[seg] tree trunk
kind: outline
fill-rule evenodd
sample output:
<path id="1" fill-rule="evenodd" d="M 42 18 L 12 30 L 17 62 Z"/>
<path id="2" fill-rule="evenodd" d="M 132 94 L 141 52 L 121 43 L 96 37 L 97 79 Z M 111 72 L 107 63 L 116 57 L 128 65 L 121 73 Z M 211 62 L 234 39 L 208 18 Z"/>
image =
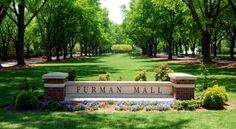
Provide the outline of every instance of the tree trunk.
<path id="1" fill-rule="evenodd" d="M 25 3 L 25 0 L 20 0 L 18 8 L 19 12 L 18 19 L 17 17 L 18 22 L 17 26 L 18 28 L 17 40 L 18 39 L 16 46 L 17 63 L 19 65 L 25 65 L 24 56 L 24 34 L 25 30 L 24 19 Z"/>
<path id="2" fill-rule="evenodd" d="M 172 60 L 173 59 L 172 56 L 172 40 L 171 38 L 168 42 L 168 60 Z"/>
<path id="3" fill-rule="evenodd" d="M 195 51 L 196 43 L 193 43 L 193 44 L 192 48 L 191 46 L 192 56 L 195 56 Z"/>
<path id="4" fill-rule="evenodd" d="M 84 55 L 87 56 L 88 52 L 87 43 L 85 43 L 84 46 Z"/>
<path id="5" fill-rule="evenodd" d="M 185 56 L 188 56 L 188 46 L 185 42 L 184 46 L 185 48 Z"/>
<path id="6" fill-rule="evenodd" d="M 182 46 L 181 40 L 178 44 L 179 46 L 179 52 L 182 53 L 183 53 Z"/>
<path id="7" fill-rule="evenodd" d="M 71 46 L 70 51 L 70 58 L 73 58 L 73 48 Z"/>
<path id="8" fill-rule="evenodd" d="M 27 46 L 26 49 L 26 55 L 27 53 L 26 57 L 29 58 L 30 58 L 30 46 Z"/>
<path id="9" fill-rule="evenodd" d="M 60 50 L 57 46 L 56 51 L 56 60 L 60 60 Z"/>
<path id="10" fill-rule="evenodd" d="M 217 55 L 217 44 L 215 42 L 213 45 L 213 53 L 215 59 Z"/>
<path id="11" fill-rule="evenodd" d="M 151 44 L 149 44 L 148 56 L 152 56 L 153 54 L 153 45 Z"/>
<path id="12" fill-rule="evenodd" d="M 96 45 L 95 51 L 95 55 L 98 55 L 98 47 Z"/>
<path id="13" fill-rule="evenodd" d="M 203 62 L 206 63 L 210 63 L 211 62 L 210 51 L 211 37 L 210 33 L 206 31 L 202 34 L 202 39 L 203 37 L 202 41 L 203 51 L 202 49 L 203 53 L 202 51 L 203 55 Z"/>
<path id="14" fill-rule="evenodd" d="M 175 42 L 175 54 L 178 55 L 178 44 L 179 43 Z"/>
<path id="15" fill-rule="evenodd" d="M 67 46 L 65 46 L 63 50 L 64 50 L 63 54 L 63 58 L 66 59 L 67 59 L 67 53 L 68 55 L 67 50 Z"/>
<path id="16" fill-rule="evenodd" d="M 80 43 L 80 56 L 83 56 L 83 45 L 84 44 Z"/>
<path id="17" fill-rule="evenodd" d="M 233 59 L 234 59 L 234 52 L 235 42 L 236 41 L 232 40 L 230 42 L 230 58 Z"/>
<path id="18" fill-rule="evenodd" d="M 67 51 L 65 47 L 63 50 L 63 59 L 67 59 L 67 52 L 65 51 Z"/>
<path id="19" fill-rule="evenodd" d="M 8 47 L 7 46 L 3 46 L 3 61 L 7 61 L 8 59 Z"/>
<path id="20" fill-rule="evenodd" d="M 47 49 L 47 61 L 52 61 L 52 55 L 50 42 L 48 42 L 48 44 L 46 45 L 48 45 L 46 49 Z"/>
<path id="21" fill-rule="evenodd" d="M 156 58 L 157 52 L 157 43 L 154 43 L 154 48 L 153 51 L 154 49 L 153 54 Z"/>

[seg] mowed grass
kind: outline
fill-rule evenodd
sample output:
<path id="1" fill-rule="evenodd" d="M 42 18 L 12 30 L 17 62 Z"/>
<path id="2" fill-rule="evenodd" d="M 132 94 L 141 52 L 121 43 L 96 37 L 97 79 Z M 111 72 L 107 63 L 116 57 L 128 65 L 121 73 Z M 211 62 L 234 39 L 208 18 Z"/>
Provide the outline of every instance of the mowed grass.
<path id="1" fill-rule="evenodd" d="M 44 113 L 24 113 L 6 112 L 0 111 L 0 128 L 7 129 L 18 129 L 22 128 L 29 129 L 235 129 L 236 125 L 235 121 L 236 115 L 236 110 L 229 110 L 227 111 L 218 111 L 196 112 L 128 112 L 100 113 L 85 113 L 81 112 L 65 113 L 56 112 Z"/>
<path id="2" fill-rule="evenodd" d="M 226 128 L 236 128 L 236 110 L 207 111 L 203 112 L 171 112 L 141 113 L 128 113 L 124 112 L 112 113 L 60 113 L 56 112 L 46 113 L 33 113 L 29 112 L 25 113 L 7 112 L 0 108 L 0 128 L 77 128 L 102 128 L 106 129 L 113 128 L 151 128 L 149 129 L 158 128 L 217 128 L 221 129 Z M 66 72 L 71 69 L 77 70 L 77 80 L 96 80 L 96 77 L 100 74 L 104 74 L 110 71 L 112 80 L 116 80 L 121 76 L 123 80 L 134 80 L 134 76 L 141 70 L 145 68 L 148 72 L 148 80 L 154 80 L 154 68 L 162 64 L 167 63 L 176 72 L 180 72 L 189 73 L 198 76 L 197 87 L 201 87 L 201 72 L 198 65 L 169 63 L 168 61 L 156 61 L 146 57 L 138 56 L 131 56 L 127 54 L 115 54 L 113 55 L 107 55 L 91 57 L 85 57 L 78 59 L 72 59 L 42 64 L 36 67 L 25 68 L 21 68 L 13 70 L 0 71 L 0 106 L 4 106 L 6 104 L 11 103 L 12 96 L 17 86 L 22 84 L 25 78 L 27 78 L 28 82 L 39 87 L 40 91 L 43 91 L 42 75 L 49 72 Z M 213 66 L 209 68 L 210 75 L 208 77 L 210 83 L 225 86 L 229 94 L 229 101 L 232 103 L 236 103 L 236 69 L 221 68 Z M 201 92 L 197 92 L 197 94 L 201 94 Z"/>

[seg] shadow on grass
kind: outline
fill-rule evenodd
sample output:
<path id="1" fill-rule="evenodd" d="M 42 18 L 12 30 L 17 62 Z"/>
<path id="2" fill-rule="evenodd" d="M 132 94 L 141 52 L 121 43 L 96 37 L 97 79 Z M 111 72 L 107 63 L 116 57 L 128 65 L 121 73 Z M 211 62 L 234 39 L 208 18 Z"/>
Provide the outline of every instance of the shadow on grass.
<path id="1" fill-rule="evenodd" d="M 118 70 L 111 67 L 108 67 L 100 65 L 92 65 L 94 64 L 86 65 L 73 65 L 67 64 L 69 65 L 57 66 L 46 66 L 29 68 L 17 69 L 13 70 L 1 71 L 0 76 L 1 76 L 0 81 L 0 88 L 1 94 L 0 101 L 0 105 L 5 104 L 11 102 L 12 96 L 17 86 L 24 84 L 24 81 L 26 77 L 28 82 L 29 83 L 39 87 L 37 88 L 43 90 L 42 75 L 51 72 L 67 72 L 72 69 L 76 70 L 77 75 L 77 79 L 81 80 L 80 79 L 80 77 L 86 78 L 95 77 L 99 75 L 99 74 L 103 74 L 107 72 L 114 73 L 118 72 Z"/>
<path id="2" fill-rule="evenodd" d="M 98 129 L 102 128 L 117 129 L 166 129 L 170 128 L 181 129 L 192 120 L 188 119 L 181 118 L 172 120 L 167 117 L 163 117 L 156 115 L 151 115 L 151 116 L 143 114 L 137 113 L 139 114 L 129 113 L 128 117 L 126 113 L 92 113 L 0 113 L 1 115 L 0 119 L 5 121 L 4 128 L 8 129 L 12 128 L 11 126 L 19 128 L 29 128 L 48 129 L 55 128 L 60 129 L 64 128 L 71 129 L 79 128 L 80 129 Z"/>

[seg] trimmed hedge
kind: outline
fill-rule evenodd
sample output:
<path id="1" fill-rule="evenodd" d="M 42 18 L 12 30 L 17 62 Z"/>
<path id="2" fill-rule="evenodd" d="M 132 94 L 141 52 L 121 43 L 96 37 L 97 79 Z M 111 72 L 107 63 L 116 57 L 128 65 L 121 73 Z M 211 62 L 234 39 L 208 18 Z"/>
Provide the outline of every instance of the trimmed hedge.
<path id="1" fill-rule="evenodd" d="M 17 110 L 28 110 L 37 108 L 38 104 L 38 100 L 34 93 L 31 91 L 23 91 L 25 90 L 21 91 L 16 97 L 15 104 Z"/>
<path id="2" fill-rule="evenodd" d="M 122 53 L 127 52 L 131 52 L 132 50 L 132 46 L 127 44 L 114 44 L 116 45 L 112 45 L 111 50 L 115 52 Z"/>
<path id="3" fill-rule="evenodd" d="M 204 108 L 213 109 L 222 109 L 226 101 L 228 101 L 228 98 L 225 88 L 221 86 L 215 85 L 215 86 L 208 88 L 207 87 L 207 91 L 206 89 L 201 96 L 201 101 L 202 105 Z"/>

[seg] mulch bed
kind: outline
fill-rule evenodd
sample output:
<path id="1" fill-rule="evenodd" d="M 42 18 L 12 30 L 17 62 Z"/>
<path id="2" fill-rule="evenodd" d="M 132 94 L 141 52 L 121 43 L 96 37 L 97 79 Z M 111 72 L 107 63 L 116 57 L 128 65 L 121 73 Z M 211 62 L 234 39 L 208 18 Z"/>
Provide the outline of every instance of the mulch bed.
<path id="1" fill-rule="evenodd" d="M 165 111 L 147 111 L 143 110 L 137 111 L 119 111 L 115 110 L 115 104 L 111 104 L 113 105 L 106 103 L 108 102 L 99 102 L 100 108 L 97 110 L 90 110 L 74 111 L 77 112 L 102 112 L 100 113 L 105 112 L 181 112 L 186 110 L 177 111 L 179 110 L 172 109 Z M 20 111 L 16 110 L 15 106 L 12 104 L 8 104 L 10 105 L 5 105 L 4 110 L 12 112 L 44 112 L 43 110 L 39 108 L 37 109 L 32 110 Z M 228 102 L 224 105 L 224 109 L 220 109 L 223 110 L 232 110 L 236 109 L 236 103 L 228 103 Z M 209 111 L 209 109 L 201 108 L 199 109 L 194 110 L 196 111 L 189 111 L 192 112 L 202 112 Z"/>

